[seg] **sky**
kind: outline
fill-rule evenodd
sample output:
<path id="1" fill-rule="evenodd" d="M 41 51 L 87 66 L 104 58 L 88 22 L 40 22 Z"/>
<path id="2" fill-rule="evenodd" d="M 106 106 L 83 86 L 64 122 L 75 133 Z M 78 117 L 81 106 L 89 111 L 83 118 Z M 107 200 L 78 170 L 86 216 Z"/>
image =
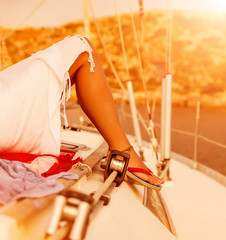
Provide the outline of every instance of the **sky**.
<path id="1" fill-rule="evenodd" d="M 21 24 L 21 27 L 32 26 L 58 26 L 68 22 L 78 21 L 83 19 L 83 0 L 0 0 L 0 25 L 11 27 L 15 27 Z M 199 11 L 209 11 L 226 12 L 226 0 L 168 0 L 172 2 L 172 8 L 175 9 Z M 96 17 L 115 15 L 114 1 L 118 3 L 119 12 L 124 13 L 129 11 L 128 0 L 90 0 L 92 4 Z M 143 0 L 144 10 L 161 9 L 167 9 L 167 0 L 148 0 Z M 131 0 L 132 11 L 138 11 L 138 0 Z M 23 21 L 32 11 L 38 4 L 41 4 L 37 11 L 32 14 L 26 21 Z"/>

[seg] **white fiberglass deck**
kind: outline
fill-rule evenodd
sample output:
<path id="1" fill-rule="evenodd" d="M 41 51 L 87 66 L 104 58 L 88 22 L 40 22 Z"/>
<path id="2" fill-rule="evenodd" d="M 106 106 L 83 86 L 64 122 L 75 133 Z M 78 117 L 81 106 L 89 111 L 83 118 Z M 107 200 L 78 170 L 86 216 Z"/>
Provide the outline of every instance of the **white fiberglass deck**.
<path id="1" fill-rule="evenodd" d="M 167 205 L 176 229 L 178 239 L 184 240 L 193 239 L 201 240 L 203 239 L 208 240 L 216 239 L 221 240 L 225 239 L 226 235 L 225 222 L 226 224 L 226 191 L 225 187 L 197 170 L 195 170 L 186 165 L 175 160 L 172 160 L 170 168 L 172 181 L 165 183 L 161 192 Z M 142 199 L 141 195 L 138 203 L 136 197 L 130 199 L 130 201 L 127 201 L 125 192 L 132 191 L 132 188 L 127 183 L 123 183 L 121 188 L 115 189 L 112 194 L 111 204 L 112 208 L 105 208 L 101 210 L 95 221 L 100 221 L 100 228 L 110 231 L 111 226 L 117 227 L 131 224 L 130 231 L 139 232 L 139 228 L 132 224 L 133 220 L 139 223 L 150 230 L 148 235 L 144 234 L 142 239 L 170 239 L 169 236 L 164 235 L 166 229 L 162 230 L 160 226 L 156 228 L 156 223 L 157 219 L 146 210 L 142 205 Z M 150 159 L 151 155 L 149 150 L 145 148 L 145 158 Z M 152 170 L 155 170 L 154 161 L 150 163 Z M 135 186 L 135 189 L 140 189 L 140 194 L 142 194 L 142 187 Z M 117 212 L 118 206 L 122 206 L 122 209 Z M 137 215 L 136 211 L 143 212 L 141 215 Z M 114 236 L 114 230 L 108 237 Z M 117 219 L 117 214 L 121 213 L 121 216 Z M 91 224 L 92 233 L 95 231 Z M 113 222 L 109 221 L 114 218 Z M 108 222 L 111 224 L 107 227 Z M 112 240 L 116 238 L 108 238 Z M 133 209 L 129 210 L 131 206 Z M 143 215 L 143 217 L 138 218 Z"/>
<path id="2" fill-rule="evenodd" d="M 172 240 L 176 239 L 160 221 L 142 204 L 144 188 L 139 185 L 132 185 L 124 181 L 119 187 L 114 188 L 110 195 L 111 199 L 108 206 L 104 206 L 98 210 L 94 217 L 91 220 L 88 227 L 85 240 L 107 239 L 112 240 L 126 240 L 124 239 L 137 240 L 148 239 L 159 240 L 163 239 Z M 92 175 L 87 178 L 89 179 L 84 178 L 78 183 L 74 187 L 79 190 L 88 194 L 98 189 L 103 183 L 103 175 L 104 171 L 97 166 L 94 170 Z M 79 143 L 86 144 L 91 147 L 98 143 L 99 140 L 95 134 L 80 133 L 65 131 L 62 135 L 62 139 L 69 141 L 78 137 L 80 139 Z M 85 140 L 89 138 L 89 142 Z M 95 140 L 95 144 L 92 140 L 90 139 Z"/>
<path id="3" fill-rule="evenodd" d="M 171 176 L 174 181 L 166 183 L 162 191 L 164 197 L 169 209 L 178 235 L 178 239 L 187 240 L 214 240 L 212 239 L 222 240 L 226 239 L 226 188 L 222 185 L 197 170 L 194 170 L 180 162 L 176 161 L 172 161 L 170 169 L 171 169 Z"/>
<path id="4" fill-rule="evenodd" d="M 172 159 L 170 169 L 170 174 L 173 180 L 164 184 L 161 192 L 169 209 L 177 234 L 178 239 L 185 240 L 210 240 L 215 239 L 220 240 L 224 240 L 226 236 L 226 230 L 225 226 L 226 220 L 226 188 L 214 180 L 197 170 L 195 170 L 184 164 Z M 130 231 L 139 232 L 139 228 L 132 224 L 133 220 L 139 223 L 150 230 L 148 235 L 144 234 L 142 239 L 160 239 L 167 240 L 173 235 L 166 236 L 164 233 L 166 229 L 162 230 L 160 226 L 156 228 L 156 223 L 157 219 L 146 210 L 142 205 L 142 196 L 140 196 L 139 203 L 137 201 L 136 197 L 132 198 L 127 202 L 125 192 L 132 191 L 133 188 L 129 187 L 129 184 L 123 183 L 121 188 L 115 189 L 112 194 L 111 204 L 112 208 L 107 208 L 101 209 L 99 215 L 100 227 L 110 231 L 111 225 L 115 227 L 124 226 L 123 224 L 127 222 L 127 224 L 131 223 Z M 149 150 L 144 147 L 145 155 L 145 159 L 151 159 L 152 157 Z M 117 212 L 118 206 L 122 206 L 122 210 L 119 210 L 120 216 L 117 221 Z M 155 172 L 154 159 L 150 164 L 153 171 Z M 140 193 L 142 195 L 143 188 L 136 185 L 135 189 L 139 189 Z M 143 218 L 138 216 L 136 211 L 142 212 Z M 109 226 L 107 228 L 107 222 L 111 222 Z M 115 220 L 112 223 L 110 220 L 111 218 Z M 110 235 L 115 236 L 113 231 Z M 141 239 L 135 237 L 133 239 Z M 108 238 L 112 240 L 116 238 Z M 129 210 L 131 206 L 133 209 Z"/>
<path id="5" fill-rule="evenodd" d="M 123 182 L 120 187 L 114 189 L 111 195 L 111 200 L 108 206 L 102 206 L 92 219 L 88 228 L 85 240 L 103 239 L 120 240 L 130 239 L 131 240 L 172 240 L 176 239 L 185 240 L 210 240 L 215 239 L 220 240 L 224 240 L 226 236 L 226 230 L 225 226 L 226 220 L 226 190 L 224 186 L 213 180 L 200 172 L 189 167 L 173 159 L 170 168 L 173 181 L 168 182 L 164 184 L 161 193 L 164 198 L 174 224 L 177 234 L 177 238 L 172 234 L 168 230 L 142 203 L 144 188 L 139 185 Z M 28 220 L 27 224 L 21 229 L 16 229 L 16 224 L 11 223 L 13 220 L 9 218 L 5 219 L 4 216 L 0 216 L 1 239 L 8 240 L 31 240 L 42 240 L 48 223 L 52 207 L 50 207 L 38 212 L 35 216 Z M 94 149 L 100 145 L 102 139 L 99 135 L 82 132 L 67 131 L 62 131 L 62 139 L 71 142 L 85 144 L 93 150 L 83 152 L 84 157 L 90 154 Z M 87 178 L 83 177 L 74 187 L 86 193 L 90 193 L 98 189 L 103 182 L 103 170 L 98 167 L 95 167 L 92 175 Z M 146 160 L 152 158 L 149 150 L 144 147 Z M 150 161 L 151 169 L 155 170 L 155 161 Z M 16 238 L 13 236 L 20 230 L 20 237 Z"/>

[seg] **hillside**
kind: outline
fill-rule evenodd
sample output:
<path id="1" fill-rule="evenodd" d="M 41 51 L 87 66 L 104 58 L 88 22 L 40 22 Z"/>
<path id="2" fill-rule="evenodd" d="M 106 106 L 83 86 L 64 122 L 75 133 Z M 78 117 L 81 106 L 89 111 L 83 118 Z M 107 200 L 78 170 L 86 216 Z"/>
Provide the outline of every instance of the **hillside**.
<path id="1" fill-rule="evenodd" d="M 193 101 L 199 99 L 207 105 L 226 105 L 226 51 L 223 50 L 226 48 L 226 30 L 225 26 L 226 16 L 218 14 L 187 12 L 174 12 L 173 19 L 172 61 L 173 87 L 173 102 L 180 104 L 188 104 Z M 138 37 L 147 85 L 151 98 L 154 96 L 159 101 L 161 93 L 161 79 L 165 73 L 167 14 L 162 11 L 152 11 L 144 14 L 142 21 L 142 25 L 139 15 L 135 16 L 135 20 Z M 83 34 L 83 22 L 68 23 L 68 24 L 58 28 L 26 28 L 17 30 L 5 41 L 11 63 L 15 63 L 48 46 L 64 38 L 68 35 Z M 124 65 L 117 20 L 114 16 L 98 20 L 102 36 L 108 52 L 121 79 L 125 82 L 127 79 Z M 134 37 L 131 24 L 130 16 L 122 15 L 122 25 L 131 79 L 134 83 L 134 87 L 138 100 L 142 102 L 142 86 Z M 114 76 L 106 60 L 103 49 L 98 38 L 93 21 L 91 24 L 91 34 L 90 38 L 99 52 L 105 73 L 110 83 L 113 88 L 119 88 Z M 4 36 L 12 31 L 11 29 L 2 29 Z"/>

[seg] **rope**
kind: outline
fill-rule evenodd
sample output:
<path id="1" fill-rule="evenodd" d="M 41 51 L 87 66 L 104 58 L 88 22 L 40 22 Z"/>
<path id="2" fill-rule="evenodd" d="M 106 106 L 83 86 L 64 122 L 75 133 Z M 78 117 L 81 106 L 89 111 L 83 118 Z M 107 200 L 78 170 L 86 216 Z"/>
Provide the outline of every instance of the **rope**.
<path id="1" fill-rule="evenodd" d="M 95 16 L 92 4 L 92 1 L 90 1 L 90 6 L 93 17 L 94 22 L 97 32 L 99 38 L 104 51 L 105 55 L 110 66 L 115 77 L 118 82 L 119 85 L 124 92 L 126 92 L 126 91 L 120 79 L 114 66 L 108 53 L 106 48 L 102 37 L 101 34 L 99 26 Z"/>
<path id="2" fill-rule="evenodd" d="M 141 115 L 141 114 L 139 111 L 137 112 L 138 118 L 140 121 L 142 125 L 147 132 L 148 135 L 151 139 L 151 135 L 149 131 L 148 132 L 148 127 L 146 123 L 145 122 L 145 121 Z M 128 116 L 129 116 L 128 112 L 127 115 Z"/>
<path id="3" fill-rule="evenodd" d="M 118 25 L 118 27 L 120 35 L 121 45 L 122 47 L 124 60 L 125 68 L 128 79 L 130 79 L 129 69 L 128 65 L 127 56 L 125 48 L 124 38 L 123 37 L 122 28 L 120 16 L 118 12 L 117 0 L 114 0 L 115 9 L 117 17 Z"/>
<path id="4" fill-rule="evenodd" d="M 125 48 L 125 44 L 122 31 L 122 28 L 120 16 L 118 12 L 117 4 L 117 0 L 114 1 L 115 5 L 115 9 L 117 17 L 118 23 L 118 27 L 120 35 L 120 40 L 123 52 L 124 62 L 127 78 L 127 84 L 128 92 L 132 83 L 130 76 L 128 64 L 126 51 Z M 139 150 L 141 158 L 142 158 L 143 154 L 142 145 L 142 141 L 139 126 L 138 120 L 133 118 L 133 122 L 135 134 L 139 148 Z M 130 102 L 131 112 L 137 117 L 137 109 L 136 109 L 134 97 L 129 94 L 130 101 L 132 100 L 132 102 Z"/>
<path id="5" fill-rule="evenodd" d="M 90 176 L 92 173 L 92 168 L 87 164 L 83 164 L 85 163 L 78 162 L 77 164 L 73 165 L 73 168 L 77 168 L 81 170 L 87 169 L 87 173 L 86 176 Z"/>
<path id="6" fill-rule="evenodd" d="M 152 135 L 151 141 L 154 139 L 156 139 L 156 136 L 154 128 L 154 124 L 151 117 L 151 112 L 148 100 L 149 99 L 148 94 L 148 93 L 145 81 L 144 70 L 142 64 L 141 56 L 139 47 L 137 34 L 135 25 L 133 13 L 132 14 L 131 0 L 128 0 L 130 10 L 130 14 L 132 23 L 133 31 L 136 45 L 136 49 L 138 58 L 139 66 L 141 74 L 142 82 L 145 95 L 146 104 L 147 112 L 148 112 L 149 126 L 148 130 L 151 132 L 151 137 Z M 156 154 L 157 160 L 158 162 L 158 154 L 157 156 L 158 148 L 158 143 L 156 146 L 156 143 L 154 147 L 153 145 L 154 150 Z M 156 142 L 157 144 L 157 139 Z"/>
<path id="7" fill-rule="evenodd" d="M 172 47 L 172 0 L 167 0 L 167 8 L 169 16 L 168 15 L 168 20 L 166 30 L 167 28 L 166 37 L 166 42 L 167 40 L 166 49 L 166 61 L 165 59 L 166 65 L 166 73 L 171 73 L 171 63 Z"/>
<path id="8" fill-rule="evenodd" d="M 138 1 L 139 5 L 140 17 L 143 17 L 144 13 L 143 4 L 143 0 L 140 0 Z"/>
<path id="9" fill-rule="evenodd" d="M 150 109 L 147 99 L 148 101 L 148 92 L 146 86 L 144 73 L 142 64 L 140 51 L 139 47 L 137 34 L 135 25 L 133 13 L 132 14 L 131 0 L 128 0 L 130 10 L 130 14 L 132 23 L 133 31 L 136 45 L 136 49 L 138 58 L 139 66 L 141 74 L 142 82 L 144 90 L 146 102 L 148 113 L 149 115 L 150 113 Z"/>
<path id="10" fill-rule="evenodd" d="M 15 33 L 17 29 L 23 25 L 38 9 L 43 5 L 46 0 L 41 0 L 24 19 L 10 32 L 0 41 L 2 42 L 9 38 L 11 35 Z"/>
<path id="11" fill-rule="evenodd" d="M 142 46 L 144 43 L 144 18 L 143 20 L 144 11 L 143 0 L 139 0 L 138 2 L 139 6 L 139 14 L 140 18 L 141 32 L 141 37 L 140 35 L 141 41 Z"/>

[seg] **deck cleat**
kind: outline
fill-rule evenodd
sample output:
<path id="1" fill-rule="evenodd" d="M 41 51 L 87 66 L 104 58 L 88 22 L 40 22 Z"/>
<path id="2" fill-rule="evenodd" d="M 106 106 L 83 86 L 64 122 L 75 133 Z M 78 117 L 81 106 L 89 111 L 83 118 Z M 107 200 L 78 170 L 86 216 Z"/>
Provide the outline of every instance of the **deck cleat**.
<path id="1" fill-rule="evenodd" d="M 105 169 L 104 178 L 106 180 L 110 174 L 114 171 L 115 171 L 118 173 L 114 181 L 118 184 L 115 186 L 119 186 L 123 181 L 126 174 L 127 168 L 129 163 L 130 155 L 127 153 L 121 151 L 115 150 L 111 150 L 110 153 L 107 158 L 107 164 Z"/>

